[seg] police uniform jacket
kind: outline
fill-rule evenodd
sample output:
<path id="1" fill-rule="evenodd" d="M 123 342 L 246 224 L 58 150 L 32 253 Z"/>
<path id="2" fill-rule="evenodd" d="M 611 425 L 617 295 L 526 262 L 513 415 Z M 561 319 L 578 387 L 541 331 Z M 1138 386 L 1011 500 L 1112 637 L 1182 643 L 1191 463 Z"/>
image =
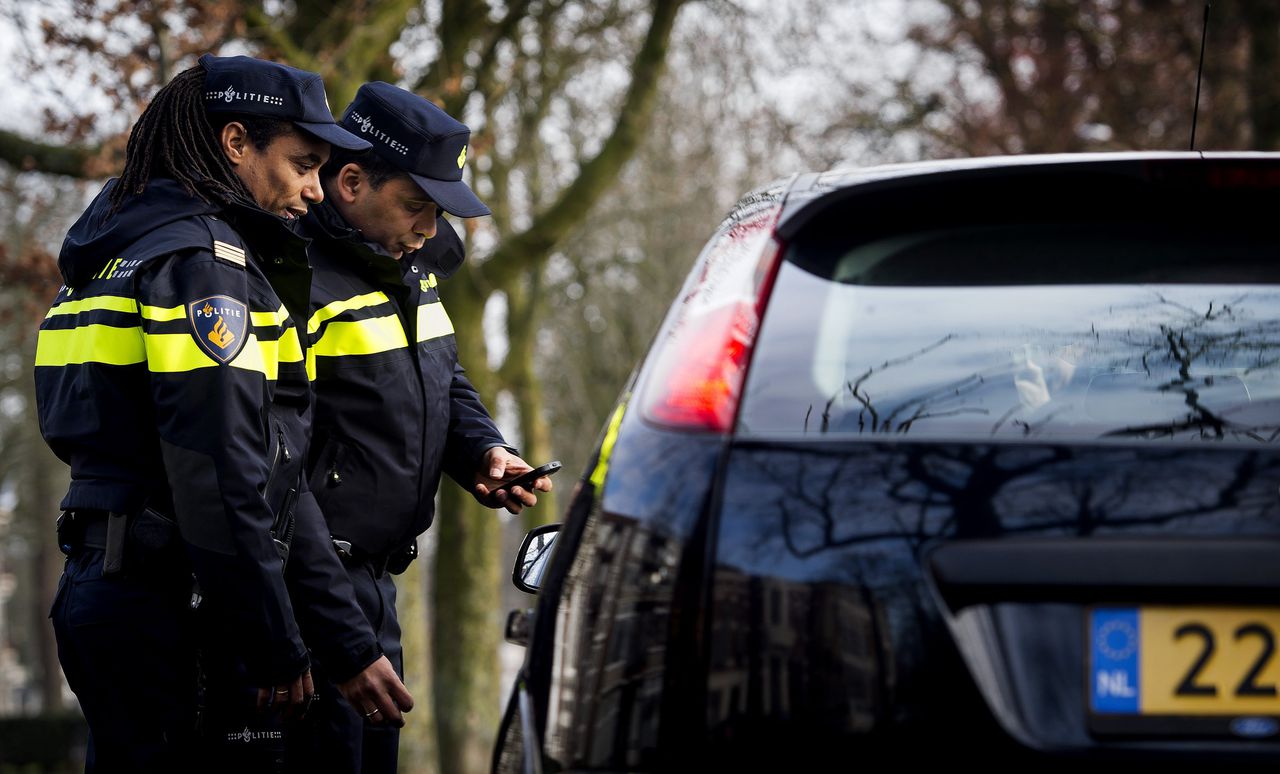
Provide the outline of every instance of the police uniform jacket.
<path id="1" fill-rule="evenodd" d="M 221 208 L 196 200 L 174 181 L 161 178 L 110 214 L 109 184 L 68 233 L 58 261 L 65 282 L 40 328 L 35 372 L 41 432 L 55 453 L 71 467 L 71 482 L 62 509 L 134 513 L 145 506 L 174 519 L 206 603 L 229 616 L 251 677 L 260 685 L 290 682 L 310 662 L 298 626 L 303 624 L 315 648 L 340 681 L 354 675 L 382 654 L 353 597 L 350 583 L 329 542 L 322 518 L 300 475 L 309 437 L 310 399 L 302 340 L 294 319 L 305 319 L 309 277 L 304 242 L 281 219 L 250 206 Z M 270 532 L 279 512 L 295 512 L 286 577 Z"/>
<path id="2" fill-rule="evenodd" d="M 308 333 L 316 396 L 315 432 L 309 463 L 310 483 L 334 537 L 351 542 L 358 556 L 382 557 L 409 544 L 432 523 L 435 496 L 442 470 L 469 490 L 486 450 L 506 443 L 458 362 L 454 329 L 439 296 L 438 281 L 452 273 L 463 261 L 463 249 L 459 237 L 442 217 L 436 234 L 423 249 L 397 260 L 366 241 L 327 202 L 313 208 L 303 222 L 303 232 L 311 238 L 311 261 L 314 273 Z"/>

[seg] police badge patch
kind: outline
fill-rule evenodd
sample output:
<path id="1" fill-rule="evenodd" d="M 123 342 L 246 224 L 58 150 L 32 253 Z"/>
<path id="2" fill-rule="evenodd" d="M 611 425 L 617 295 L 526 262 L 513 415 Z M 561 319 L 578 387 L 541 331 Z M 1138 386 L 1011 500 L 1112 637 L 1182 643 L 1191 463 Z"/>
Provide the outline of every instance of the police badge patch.
<path id="1" fill-rule="evenodd" d="M 209 297 L 188 304 L 188 318 L 191 324 L 193 338 L 202 350 L 221 363 L 228 363 L 240 353 L 247 338 L 249 314 L 246 304 L 225 296 L 218 295 Z"/>

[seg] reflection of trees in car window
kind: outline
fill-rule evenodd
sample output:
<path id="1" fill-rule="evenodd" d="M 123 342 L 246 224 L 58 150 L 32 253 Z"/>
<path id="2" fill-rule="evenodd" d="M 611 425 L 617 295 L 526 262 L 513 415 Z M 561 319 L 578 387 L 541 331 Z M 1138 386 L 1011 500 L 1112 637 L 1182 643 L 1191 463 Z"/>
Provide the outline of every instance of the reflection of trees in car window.
<path id="1" fill-rule="evenodd" d="M 1199 532 L 1217 530 L 1239 535 L 1273 533 L 1280 524 L 1280 509 L 1275 508 L 1274 485 L 1280 460 L 1247 448 L 1170 449 L 1119 445 L 1075 447 L 1069 445 L 924 443 L 842 445 L 807 448 L 785 445 L 738 449 L 729 468 L 724 507 L 735 519 L 720 526 L 719 562 L 794 580 L 821 579 L 880 587 L 905 582 L 917 572 L 916 557 L 939 537 L 969 538 L 1047 534 L 1099 535 L 1125 533 L 1131 530 Z"/>
<path id="2" fill-rule="evenodd" d="M 764 392 L 771 400 L 804 401 L 798 412 L 756 410 L 754 390 L 764 381 L 753 375 L 744 400 L 742 429 L 749 433 L 907 434 L 956 438 L 1025 437 L 1253 440 L 1268 443 L 1280 434 L 1280 292 L 1262 286 L 1142 286 L 870 287 L 824 283 L 821 300 L 767 319 L 755 365 L 770 381 Z M 767 361 L 782 342 L 794 349 L 805 326 L 809 329 L 808 364 L 793 363 L 809 380 L 788 379 Z"/>

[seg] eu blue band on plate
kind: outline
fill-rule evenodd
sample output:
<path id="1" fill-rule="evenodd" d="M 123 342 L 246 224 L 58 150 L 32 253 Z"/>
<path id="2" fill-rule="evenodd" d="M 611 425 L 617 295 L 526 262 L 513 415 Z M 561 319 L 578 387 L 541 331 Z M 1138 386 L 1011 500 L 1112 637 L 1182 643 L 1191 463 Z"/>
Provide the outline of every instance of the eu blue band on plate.
<path id="1" fill-rule="evenodd" d="M 1136 713 L 1140 711 L 1139 655 L 1141 646 L 1138 610 L 1134 608 L 1104 608 L 1092 611 L 1090 618 L 1090 702 L 1092 711 L 1103 713 Z"/>

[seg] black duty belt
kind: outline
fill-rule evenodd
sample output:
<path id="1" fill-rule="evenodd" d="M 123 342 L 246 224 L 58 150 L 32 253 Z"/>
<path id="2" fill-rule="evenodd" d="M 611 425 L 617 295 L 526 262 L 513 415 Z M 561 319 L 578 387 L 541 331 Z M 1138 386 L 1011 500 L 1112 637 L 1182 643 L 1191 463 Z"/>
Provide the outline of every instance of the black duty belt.
<path id="1" fill-rule="evenodd" d="M 103 577 L 118 574 L 122 570 L 128 518 L 122 513 L 88 509 L 77 509 L 63 513 L 58 523 L 58 539 L 61 550 L 68 555 L 78 548 L 100 549 L 104 551 Z"/>
<path id="2" fill-rule="evenodd" d="M 108 522 L 110 515 L 109 511 L 89 509 L 78 509 L 68 512 L 73 523 L 75 546 L 67 546 L 66 548 L 78 547 L 105 550 L 107 546 Z"/>
<path id="3" fill-rule="evenodd" d="M 336 552 L 346 565 L 366 565 L 371 568 L 375 576 L 380 578 L 385 573 L 402 574 L 417 555 L 416 542 L 388 553 L 372 554 L 362 550 L 349 541 L 334 537 L 332 541 Z"/>
<path id="4" fill-rule="evenodd" d="M 184 568 L 185 552 L 180 549 L 180 537 L 173 521 L 153 510 L 145 508 L 132 514 L 94 509 L 74 509 L 63 513 L 58 522 L 58 538 L 60 549 L 69 556 L 82 549 L 95 549 L 103 551 L 103 577 L 123 572 L 127 553 L 132 572 L 167 571 Z"/>

